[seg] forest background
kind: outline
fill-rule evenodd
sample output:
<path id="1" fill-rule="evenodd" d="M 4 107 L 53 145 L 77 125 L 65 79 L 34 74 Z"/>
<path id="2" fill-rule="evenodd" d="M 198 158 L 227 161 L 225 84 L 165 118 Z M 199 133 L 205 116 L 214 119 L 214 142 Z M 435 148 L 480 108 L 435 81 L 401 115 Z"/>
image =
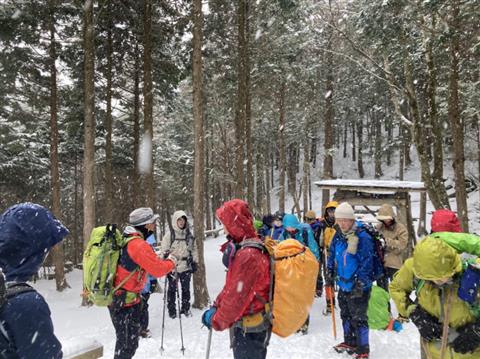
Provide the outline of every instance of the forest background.
<path id="1" fill-rule="evenodd" d="M 52 252 L 57 291 L 68 287 L 64 274 L 64 264 L 75 266 L 81 263 L 83 246 L 94 226 L 109 223 L 125 223 L 132 208 L 148 205 L 161 215 L 159 231 L 164 232 L 169 213 L 184 208 L 193 218 L 202 259 L 204 232 L 218 226 L 213 214 L 223 201 L 236 197 L 246 199 L 257 216 L 278 210 L 299 213 L 312 207 L 312 183 L 316 180 L 343 177 L 339 159 L 355 164 L 359 178 L 383 178 L 385 168 L 394 169 L 394 178 L 402 180 L 408 167 L 418 166 L 433 208 L 450 207 L 449 195 L 455 196 L 456 208 L 464 230 L 468 232 L 467 192 L 477 187 L 480 180 L 480 21 L 480 3 L 473 0 L 385 0 L 381 1 L 259 0 L 166 1 L 162 0 L 64 0 L 1 0 L 0 5 L 0 212 L 16 202 L 31 201 L 46 205 L 67 225 L 72 234 Z M 207 305 L 204 262 L 195 276 L 195 307 Z M 447 179 L 443 171 L 453 167 L 454 177 Z M 294 208 L 285 208 L 286 197 L 293 198 Z M 321 201 L 330 199 L 328 190 Z"/>

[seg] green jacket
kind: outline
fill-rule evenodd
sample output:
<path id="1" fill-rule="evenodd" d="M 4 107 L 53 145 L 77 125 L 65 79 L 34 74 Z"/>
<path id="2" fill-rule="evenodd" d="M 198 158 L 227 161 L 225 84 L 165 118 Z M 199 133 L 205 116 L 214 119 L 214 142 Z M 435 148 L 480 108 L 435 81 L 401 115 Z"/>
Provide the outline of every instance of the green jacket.
<path id="1" fill-rule="evenodd" d="M 417 298 L 417 303 L 430 314 L 438 318 L 440 322 L 444 321 L 447 299 L 450 295 L 449 318 L 450 335 L 455 336 L 455 329 L 472 322 L 476 319 L 469 305 L 458 297 L 457 293 L 459 285 L 459 279 L 463 269 L 460 253 L 480 254 L 480 237 L 464 233 L 450 233 L 444 232 L 433 234 L 423 239 L 416 247 L 412 258 L 407 260 L 394 277 L 389 287 L 391 296 L 395 303 L 399 313 L 403 316 L 408 317 L 416 306 L 410 298 L 410 294 L 415 291 Z M 449 347 L 446 358 L 465 359 L 480 358 L 480 347 L 474 353 L 463 355 L 456 353 Z M 439 358 L 440 342 L 431 342 L 428 346 L 432 359 Z M 452 278 L 452 284 L 440 288 L 431 281 Z"/>

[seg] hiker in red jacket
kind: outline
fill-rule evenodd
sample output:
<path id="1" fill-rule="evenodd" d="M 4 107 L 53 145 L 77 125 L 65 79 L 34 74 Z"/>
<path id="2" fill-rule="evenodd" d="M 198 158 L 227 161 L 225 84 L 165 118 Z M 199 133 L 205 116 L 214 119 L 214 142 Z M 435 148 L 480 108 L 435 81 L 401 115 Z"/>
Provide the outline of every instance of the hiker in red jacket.
<path id="1" fill-rule="evenodd" d="M 158 217 L 150 208 L 138 208 L 129 215 L 129 225 L 125 229 L 123 235 L 129 239 L 128 243 L 122 249 L 118 264 L 114 285 L 118 286 L 124 279 L 129 278 L 114 295 L 113 301 L 109 308 L 110 315 L 116 332 L 115 359 L 129 359 L 133 357 L 138 346 L 140 332 L 141 304 L 140 293 L 144 287 L 147 279 L 147 273 L 154 277 L 162 277 L 175 269 L 177 260 L 174 255 L 170 254 L 167 260 L 160 259 L 145 239 L 151 234 L 155 232 L 155 223 Z"/>
<path id="2" fill-rule="evenodd" d="M 231 345 L 235 359 L 262 359 L 266 357 L 268 343 L 271 330 L 271 325 L 264 307 L 269 302 L 270 272 L 269 255 L 263 251 L 253 226 L 253 218 L 245 201 L 235 199 L 225 203 L 216 212 L 217 218 L 223 223 L 225 232 L 229 241 L 221 247 L 224 254 L 224 262 L 228 267 L 225 286 L 216 299 L 212 307 L 203 313 L 202 320 L 203 324 L 209 328 L 220 331 L 233 327 L 233 336 Z"/>

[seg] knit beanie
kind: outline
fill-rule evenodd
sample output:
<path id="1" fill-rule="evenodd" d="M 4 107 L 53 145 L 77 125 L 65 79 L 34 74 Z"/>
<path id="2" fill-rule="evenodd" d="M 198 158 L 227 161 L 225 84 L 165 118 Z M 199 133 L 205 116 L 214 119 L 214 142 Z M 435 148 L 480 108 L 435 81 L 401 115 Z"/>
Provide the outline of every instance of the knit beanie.
<path id="1" fill-rule="evenodd" d="M 355 220 L 354 210 L 353 209 L 351 205 L 347 202 L 342 202 L 336 209 L 335 214 L 335 218 L 338 219 L 350 219 Z"/>

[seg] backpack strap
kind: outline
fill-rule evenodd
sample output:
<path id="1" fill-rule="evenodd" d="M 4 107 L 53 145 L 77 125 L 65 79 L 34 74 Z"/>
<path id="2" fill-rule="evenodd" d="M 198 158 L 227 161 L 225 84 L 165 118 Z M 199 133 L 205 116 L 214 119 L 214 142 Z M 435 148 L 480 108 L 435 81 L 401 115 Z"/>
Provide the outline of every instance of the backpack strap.
<path id="1" fill-rule="evenodd" d="M 4 305 L 11 299 L 20 294 L 30 292 L 36 292 L 36 290 L 25 282 L 13 282 L 9 283 L 6 283 L 4 287 L 5 291 L 4 290 L 4 295 L 1 302 L 0 310 L 2 310 Z M 0 321 L 0 333 L 6 340 L 11 345 L 11 341 L 6 330 L 3 325 L 2 321 Z"/>

